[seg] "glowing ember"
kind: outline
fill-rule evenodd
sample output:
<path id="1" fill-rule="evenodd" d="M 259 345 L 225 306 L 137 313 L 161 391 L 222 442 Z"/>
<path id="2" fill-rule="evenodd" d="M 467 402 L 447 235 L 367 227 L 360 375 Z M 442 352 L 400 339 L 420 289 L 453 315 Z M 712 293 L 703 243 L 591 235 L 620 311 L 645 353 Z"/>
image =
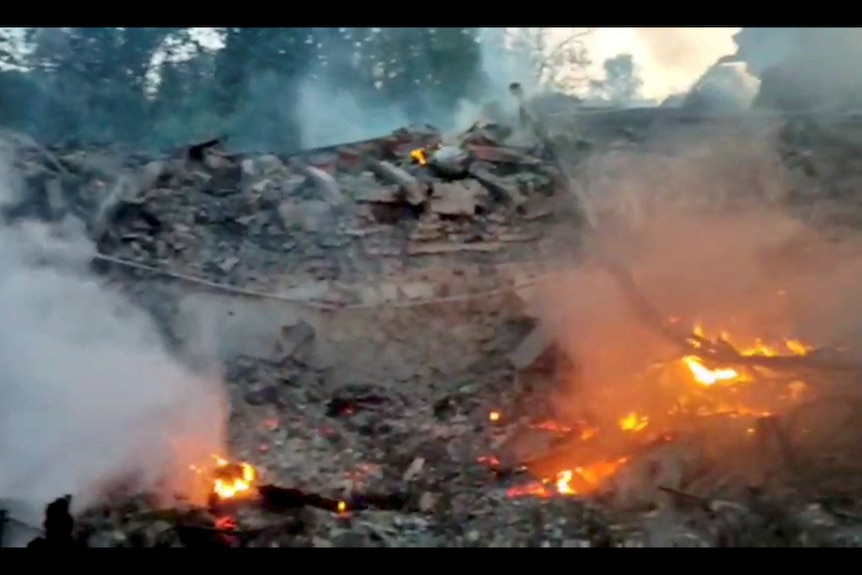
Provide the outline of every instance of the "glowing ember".
<path id="1" fill-rule="evenodd" d="M 706 366 L 701 358 L 695 355 L 689 355 L 682 358 L 682 362 L 689 371 L 697 383 L 706 386 L 711 386 L 721 383 L 735 383 L 744 382 L 748 379 L 746 375 L 734 369 L 726 367 L 712 369 Z M 761 340 L 757 339 L 752 346 L 741 348 L 734 347 L 727 333 L 722 332 L 716 340 L 737 350 L 740 355 L 747 357 L 773 357 L 780 354 L 775 349 L 764 344 Z M 806 355 L 812 348 L 797 340 L 784 340 L 782 344 L 790 354 L 802 356 Z M 708 339 L 700 326 L 695 326 L 693 333 L 695 338 L 688 340 L 695 348 L 700 347 L 700 340 Z"/>
<path id="2" fill-rule="evenodd" d="M 215 526 L 216 529 L 222 531 L 233 531 L 237 529 L 237 523 L 235 519 L 231 517 L 227 516 L 223 516 L 216 519 Z"/>
<path id="3" fill-rule="evenodd" d="M 682 360 L 685 365 L 689 370 L 696 381 L 702 385 L 707 386 L 711 386 L 721 382 L 727 382 L 736 380 L 740 375 L 736 370 L 727 368 L 723 369 L 710 369 L 703 365 L 698 357 L 694 356 L 685 356 Z"/>
<path id="4" fill-rule="evenodd" d="M 574 472 L 570 470 L 564 470 L 558 474 L 555 483 L 558 494 L 567 495 L 576 494 L 575 490 L 571 487 L 572 480 L 574 476 Z"/>
<path id="5" fill-rule="evenodd" d="M 492 468 L 500 468 L 500 460 L 493 456 L 482 456 L 477 459 L 479 463 L 487 465 Z"/>
<path id="6" fill-rule="evenodd" d="M 628 458 L 621 458 L 616 460 L 604 461 L 590 465 L 561 471 L 553 478 L 514 487 L 507 489 L 507 496 L 513 498 L 529 496 L 542 497 L 585 495 L 595 492 L 603 482 L 617 473 L 621 467 L 627 463 Z"/>
<path id="7" fill-rule="evenodd" d="M 417 164 L 423 166 L 427 164 L 427 156 L 424 150 L 420 149 L 415 149 L 410 152 L 410 158 Z"/>
<path id="8" fill-rule="evenodd" d="M 559 434 L 566 434 L 571 432 L 571 428 L 551 420 L 543 420 L 530 425 L 531 429 L 546 431 Z"/>
<path id="9" fill-rule="evenodd" d="M 646 416 L 642 416 L 632 412 L 619 420 L 620 430 L 635 432 L 640 431 L 647 427 L 649 420 Z"/>
<path id="10" fill-rule="evenodd" d="M 337 506 L 336 504 L 337 512 L 338 514 L 342 515 L 347 513 L 348 511 L 347 503 L 344 501 L 338 501 Z"/>
<path id="11" fill-rule="evenodd" d="M 581 466 L 560 470 L 554 476 L 541 477 L 535 481 L 509 488 L 506 493 L 510 497 L 550 497 L 594 494 L 629 461 L 630 455 L 659 442 L 672 441 L 675 437 L 659 428 L 675 424 L 678 417 L 687 426 L 690 417 L 706 417 L 749 418 L 751 422 L 742 425 L 742 440 L 758 434 L 752 420 L 772 416 L 773 404 L 755 405 L 765 399 L 765 395 L 754 389 L 735 385 L 742 383 L 753 385 L 757 380 L 758 372 L 745 366 L 712 365 L 707 353 L 699 354 L 698 349 L 716 346 L 723 347 L 744 357 L 771 357 L 783 355 L 805 355 L 813 349 L 796 340 L 786 340 L 771 346 L 758 339 L 748 347 L 734 344 L 726 333 L 722 333 L 716 338 L 707 338 L 700 327 L 695 327 L 689 343 L 695 351 L 681 358 L 676 365 L 681 367 L 668 372 L 676 383 L 686 386 L 666 399 L 665 408 L 654 402 L 650 416 L 634 411 L 621 414 L 616 421 L 619 430 L 632 434 L 651 428 L 645 444 L 632 436 L 627 457 L 615 458 L 604 455 L 593 456 Z M 577 422 L 567 426 L 554 421 L 542 421 L 531 424 L 529 428 L 564 436 L 566 440 L 584 441 L 605 440 L 604 431 L 584 422 Z M 784 385 L 783 390 L 777 390 L 774 399 L 782 402 L 798 400 L 807 388 L 803 381 L 794 381 Z M 483 457 L 478 460 L 495 468 L 500 465 L 495 457 Z M 487 417 L 492 422 L 502 421 L 502 413 L 492 410 Z M 531 470 L 546 467 L 539 465 L 527 468 Z M 661 401 L 664 396 L 657 395 L 656 400 Z M 610 442 L 616 435 L 609 434 Z"/>
<path id="12" fill-rule="evenodd" d="M 212 477 L 211 493 L 220 500 L 235 499 L 252 494 L 257 474 L 253 466 L 247 463 L 231 462 L 217 455 L 213 455 L 213 467 L 205 470 L 195 466 L 190 466 L 194 472 L 204 477 Z"/>
<path id="13" fill-rule="evenodd" d="M 220 499 L 230 499 L 242 496 L 251 491 L 256 477 L 255 469 L 250 465 L 246 463 L 232 463 L 220 458 L 216 458 L 216 462 L 215 479 L 213 487 L 214 492 Z"/>

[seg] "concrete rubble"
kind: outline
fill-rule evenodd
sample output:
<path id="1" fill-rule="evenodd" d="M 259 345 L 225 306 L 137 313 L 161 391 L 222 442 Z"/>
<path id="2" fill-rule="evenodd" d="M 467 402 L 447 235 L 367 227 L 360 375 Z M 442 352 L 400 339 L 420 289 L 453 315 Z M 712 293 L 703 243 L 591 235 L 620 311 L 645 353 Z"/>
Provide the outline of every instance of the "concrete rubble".
<path id="1" fill-rule="evenodd" d="M 360 487 L 406 490 L 411 497 L 403 510 L 353 513 L 349 521 L 326 512 L 302 511 L 291 515 L 292 530 L 262 537 L 257 546 L 523 546 L 562 547 L 671 545 L 682 546 L 757 545 L 758 537 L 772 545 L 861 545 L 862 535 L 834 509 L 812 508 L 810 503 L 784 507 L 778 520 L 753 504 L 717 512 L 698 510 L 681 521 L 679 505 L 631 516 L 631 512 L 609 511 L 602 502 L 579 498 L 507 498 L 506 485 L 524 480 L 516 475 L 494 478 L 480 459 L 510 434 L 509 421 L 489 424 L 488 411 L 517 402 L 516 373 L 530 368 L 555 341 L 545 326 L 536 327 L 525 285 L 569 266 L 578 246 L 578 221 L 566 207 L 573 201 L 554 183 L 559 175 L 541 147 L 511 143 L 512 128 L 477 124 L 455 144 L 428 127 L 407 128 L 382 138 L 282 157 L 272 154 L 245 157 L 208 145 L 196 159 L 186 149 L 167 156 L 132 155 L 103 147 L 83 150 L 45 149 L 23 139 L 4 138 L 27 190 L 23 201 L 4 210 L 6 219 L 83 220 L 101 255 L 93 262 L 102 275 L 150 310 L 180 351 L 183 343 L 213 337 L 233 405 L 240 406 L 231 439 L 236 454 L 283 484 L 310 485 L 328 493 L 352 492 Z M 698 141 L 707 150 L 726 150 L 725 142 L 776 142 L 796 196 L 803 197 L 815 188 L 840 202 L 856 203 L 862 168 L 853 146 L 836 143 L 835 133 L 862 143 L 862 133 L 855 124 L 806 126 L 796 119 L 756 127 L 746 118 L 702 119 L 696 126 L 673 110 L 612 111 L 554 125 L 553 135 L 575 182 L 604 195 L 610 172 L 646 155 L 672 161 Z M 183 546 L 168 524 L 143 508 L 120 520 L 116 514 L 93 514 L 94 544 L 109 546 Z M 337 394 L 364 398 L 360 408 L 334 415 L 329 405 Z M 755 178 L 745 162 L 735 162 L 734 177 Z M 266 525 L 266 518 L 250 513 L 239 518 L 251 526 Z M 770 529 L 775 522 L 793 523 L 795 531 L 779 534 Z M 665 172 L 650 167 L 638 173 L 660 182 Z"/>

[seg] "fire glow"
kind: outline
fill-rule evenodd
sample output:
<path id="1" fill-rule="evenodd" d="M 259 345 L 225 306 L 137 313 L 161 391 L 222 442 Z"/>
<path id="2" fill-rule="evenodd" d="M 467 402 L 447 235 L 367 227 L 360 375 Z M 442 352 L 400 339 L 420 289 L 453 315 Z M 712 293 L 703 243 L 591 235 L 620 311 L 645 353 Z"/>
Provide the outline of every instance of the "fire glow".
<path id="1" fill-rule="evenodd" d="M 194 472 L 211 482 L 210 489 L 210 494 L 220 501 L 236 499 L 247 497 L 253 495 L 257 476 L 255 468 L 250 464 L 243 462 L 232 462 L 216 455 L 212 455 L 213 463 L 209 469 L 202 469 L 196 466 L 190 467 Z"/>
<path id="2" fill-rule="evenodd" d="M 420 149 L 415 149 L 410 152 L 410 157 L 412 161 L 421 166 L 427 165 L 427 154 L 423 149 L 419 148 Z"/>
<path id="3" fill-rule="evenodd" d="M 616 474 L 627 462 L 629 458 L 618 458 L 620 459 L 599 462 L 591 465 L 558 472 L 554 478 L 547 479 L 509 488 L 506 495 L 511 498 L 524 497 L 541 497 L 545 498 L 557 495 L 568 496 L 587 495 L 599 489 L 604 481 Z"/>
<path id="4" fill-rule="evenodd" d="M 734 369 L 727 367 L 717 367 L 713 369 L 707 367 L 701 358 L 695 355 L 689 355 L 682 358 L 683 363 L 697 383 L 704 386 L 711 386 L 722 383 L 740 383 L 749 380 L 747 376 Z M 779 355 L 778 349 L 765 345 L 761 340 L 756 340 L 752 346 L 744 348 L 737 348 L 738 353 L 744 357 L 773 357 Z M 810 351 L 810 347 L 796 340 L 784 340 L 783 345 L 791 355 L 804 356 Z M 695 338 L 688 341 L 696 348 L 700 346 L 700 341 L 706 338 L 703 330 L 700 326 L 696 326 L 693 331 Z M 717 341 L 732 346 L 729 336 L 725 333 L 721 333 Z"/>
<path id="5" fill-rule="evenodd" d="M 729 366 L 707 366 L 706 360 L 696 355 L 697 349 L 709 341 L 719 342 L 743 357 L 773 357 L 781 355 L 805 356 L 812 348 L 796 340 L 786 340 L 775 346 L 769 346 L 757 339 L 752 346 L 744 347 L 733 344 L 727 334 L 723 333 L 715 340 L 708 340 L 700 326 L 695 328 L 689 342 L 694 349 L 692 354 L 681 357 L 676 365 L 681 366 L 682 372 L 675 368 L 674 379 L 682 388 L 674 388 L 675 405 L 669 407 L 666 413 L 656 413 L 656 420 L 665 423 L 673 422 L 673 417 L 682 415 L 744 417 L 759 418 L 771 416 L 770 410 L 746 404 L 741 398 L 744 394 L 735 388 L 728 389 L 729 394 L 720 390 L 740 384 L 749 384 L 755 381 L 755 373 L 744 368 L 733 368 Z M 552 477 L 546 477 L 527 484 L 508 488 L 508 497 L 541 497 L 587 495 L 598 491 L 629 462 L 630 457 L 625 456 L 596 461 L 558 472 Z M 650 444 L 650 438 L 674 436 L 668 429 L 653 428 L 650 416 L 630 410 L 617 419 L 618 430 L 629 436 L 643 436 L 643 442 L 639 439 L 631 446 Z M 789 385 L 786 394 L 779 396 L 781 400 L 798 400 L 805 387 L 803 382 L 796 381 Z M 604 433 L 584 424 L 583 429 L 591 431 L 580 435 L 580 441 L 593 442 Z M 569 429 L 562 425 L 546 423 L 538 429 Z M 489 417 L 498 422 L 503 416 L 495 410 Z M 746 428 L 746 435 L 752 435 L 754 428 Z M 705 404 L 699 406 L 692 398 Z"/>

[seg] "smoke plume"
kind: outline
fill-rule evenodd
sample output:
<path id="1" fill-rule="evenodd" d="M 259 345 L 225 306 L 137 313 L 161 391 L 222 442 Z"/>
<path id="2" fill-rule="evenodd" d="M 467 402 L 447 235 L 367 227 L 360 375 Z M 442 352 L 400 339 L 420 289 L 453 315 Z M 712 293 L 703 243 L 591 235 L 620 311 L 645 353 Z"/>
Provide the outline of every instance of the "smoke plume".
<path id="1" fill-rule="evenodd" d="M 457 133 L 466 129 L 479 118 L 482 106 L 479 102 L 462 100 L 453 108 L 443 108 L 424 99 L 419 95 L 415 96 L 415 101 L 392 102 L 382 97 L 369 94 L 360 95 L 353 92 L 329 75 L 307 77 L 299 86 L 296 104 L 296 116 L 299 120 L 301 141 L 304 148 L 315 148 L 380 137 L 410 125 L 431 125 L 445 132 Z M 411 107 L 416 110 L 412 115 L 407 112 Z"/>
<path id="2" fill-rule="evenodd" d="M 302 145 L 307 148 L 320 147 L 379 137 L 409 124 L 406 114 L 396 106 L 389 105 L 381 99 L 377 101 L 363 101 L 338 85 L 337 79 L 325 77 L 323 78 L 309 78 L 300 85 L 297 103 L 297 116 L 300 120 Z"/>
<path id="3" fill-rule="evenodd" d="M 635 44 L 637 53 L 636 59 L 649 83 L 645 87 L 647 96 L 662 99 L 672 94 L 687 91 L 700 76 L 721 57 L 732 54 L 737 50 L 732 36 L 739 28 L 636 28 Z"/>
<path id="4" fill-rule="evenodd" d="M 97 501 L 106 485 L 133 477 L 138 488 L 159 488 L 165 493 L 195 496 L 189 464 L 205 464 L 212 453 L 223 453 L 225 406 L 218 379 L 197 375 L 179 363 L 166 350 L 150 317 L 113 289 L 102 284 L 88 269 L 94 249 L 81 228 L 68 221 L 58 228 L 39 223 L 0 226 L 0 313 L 5 325 L 0 340 L 0 497 L 24 505 L 36 515 L 16 518 L 38 522 L 44 504 L 68 492 L 82 506 Z M 16 200 L 8 170 L 3 169 L 0 201 L 5 204 Z"/>
<path id="5" fill-rule="evenodd" d="M 725 145 L 703 136 L 703 150 L 678 151 L 672 156 L 622 152 L 597 156 L 580 170 L 596 205 L 601 227 L 586 247 L 587 253 L 610 253 L 625 262 L 646 298 L 668 319 L 677 317 L 684 329 L 699 324 L 712 336 L 725 331 L 742 344 L 798 338 L 814 346 L 844 345 L 858 337 L 860 307 L 857 294 L 862 287 L 862 235 L 846 232 L 837 241 L 799 219 L 784 207 L 783 194 L 789 190 L 789 175 L 767 142 L 738 135 Z M 553 284 L 536 290 L 535 299 L 541 319 L 553 328 L 578 365 L 580 375 L 570 394 L 561 399 L 562 408 L 582 411 L 587 404 L 600 418 L 648 407 L 653 389 L 639 378 L 648 366 L 679 356 L 679 351 L 642 322 L 614 281 L 601 267 L 583 264 Z"/>

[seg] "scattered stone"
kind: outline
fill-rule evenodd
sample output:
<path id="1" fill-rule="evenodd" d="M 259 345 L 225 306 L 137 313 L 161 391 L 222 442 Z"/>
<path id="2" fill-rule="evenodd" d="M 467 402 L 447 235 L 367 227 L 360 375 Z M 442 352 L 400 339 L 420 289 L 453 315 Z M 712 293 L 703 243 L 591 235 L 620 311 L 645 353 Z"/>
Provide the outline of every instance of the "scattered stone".
<path id="1" fill-rule="evenodd" d="M 421 473 L 424 467 L 425 463 L 425 459 L 420 457 L 413 460 L 408 468 L 405 472 L 403 476 L 403 481 L 408 482 L 412 481 L 418 477 Z"/>
<path id="2" fill-rule="evenodd" d="M 285 200 L 278 206 L 278 213 L 283 227 L 288 231 L 297 228 L 305 232 L 313 233 L 325 230 L 331 223 L 332 218 L 331 205 L 327 202 L 320 200 L 309 200 L 303 201 Z"/>
<path id="3" fill-rule="evenodd" d="M 418 504 L 419 510 L 424 513 L 430 513 L 434 510 L 437 503 L 438 498 L 434 493 L 425 491 L 420 497 Z"/>
<path id="4" fill-rule="evenodd" d="M 225 273 L 229 273 L 231 271 L 236 267 L 239 262 L 239 258 L 232 256 L 224 260 L 219 264 L 219 268 Z"/>
<path id="5" fill-rule="evenodd" d="M 449 178 L 462 178 L 468 176 L 468 168 L 471 160 L 469 154 L 460 148 L 452 146 L 443 146 L 430 155 L 428 161 L 428 165 L 436 171 L 441 176 Z"/>
<path id="6" fill-rule="evenodd" d="M 284 165 L 278 157 L 271 154 L 266 154 L 257 158 L 254 164 L 256 169 L 256 175 L 265 176 L 279 171 L 283 169 Z"/>
<path id="7" fill-rule="evenodd" d="M 314 184 L 318 192 L 325 201 L 333 205 L 337 205 L 343 203 L 345 199 L 338 184 L 332 175 L 317 167 L 303 165 L 300 169 Z"/>
<path id="8" fill-rule="evenodd" d="M 369 168 L 379 177 L 388 183 L 398 185 L 405 197 L 406 201 L 412 205 L 422 205 L 427 199 L 427 195 L 425 190 L 418 180 L 406 171 L 386 161 L 375 161 L 369 163 Z"/>
<path id="9" fill-rule="evenodd" d="M 375 203 L 394 204 L 402 201 L 399 194 L 399 188 L 396 186 L 383 186 L 377 185 L 372 188 L 358 191 L 355 195 L 356 201 L 362 202 Z"/>
<path id="10" fill-rule="evenodd" d="M 534 364 L 555 342 L 553 335 L 549 329 L 543 324 L 538 324 L 530 333 L 509 355 L 509 362 L 515 369 L 522 370 L 527 368 Z"/>
<path id="11" fill-rule="evenodd" d="M 470 169 L 470 174 L 485 186 L 489 190 L 498 197 L 503 198 L 509 202 L 512 206 L 519 207 L 526 203 L 527 199 L 520 191 L 515 183 L 511 183 L 492 174 L 488 169 L 477 162 Z"/>
<path id="12" fill-rule="evenodd" d="M 503 245 L 498 242 L 482 242 L 460 243 L 456 244 L 445 242 L 427 242 L 429 243 L 413 244 L 408 247 L 408 254 L 413 255 L 439 255 L 466 252 L 491 252 L 500 250 Z"/>
<path id="13" fill-rule="evenodd" d="M 440 215 L 455 216 L 475 216 L 478 210 L 486 206 L 489 199 L 487 191 L 480 183 L 473 180 L 463 180 L 458 182 L 446 183 L 439 182 L 434 184 L 429 206 L 432 212 Z"/>
<path id="14" fill-rule="evenodd" d="M 280 336 L 276 343 L 277 353 L 281 359 L 290 358 L 301 359 L 301 355 L 309 355 L 313 351 L 311 347 L 315 338 L 315 331 L 313 327 L 304 321 L 300 320 L 296 324 L 283 326 L 280 332 Z"/>
<path id="15" fill-rule="evenodd" d="M 435 289 L 433 284 L 427 283 L 408 283 L 400 286 L 400 289 L 404 295 L 408 300 L 425 300 L 433 298 L 435 294 Z"/>

